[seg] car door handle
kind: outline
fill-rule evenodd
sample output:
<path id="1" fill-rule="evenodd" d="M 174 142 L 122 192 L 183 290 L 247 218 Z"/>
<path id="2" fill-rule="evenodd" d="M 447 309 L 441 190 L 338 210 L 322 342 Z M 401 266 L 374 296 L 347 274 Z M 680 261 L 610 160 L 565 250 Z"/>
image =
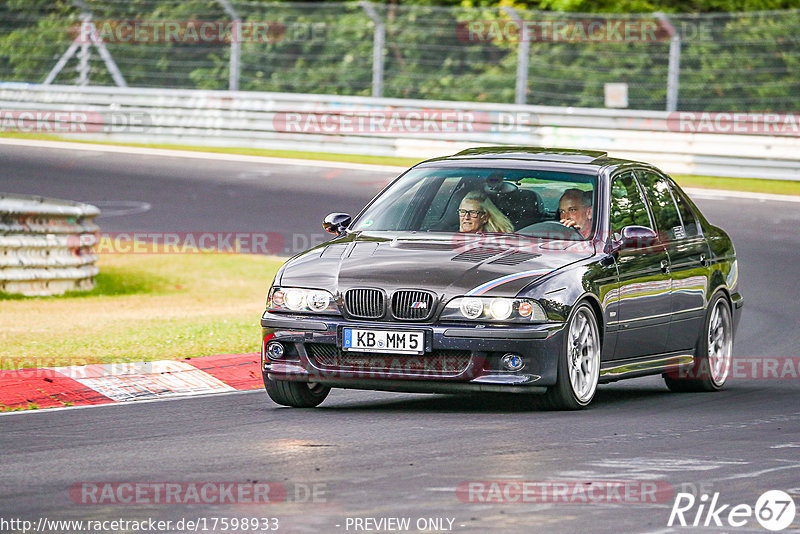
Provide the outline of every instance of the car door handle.
<path id="1" fill-rule="evenodd" d="M 669 273 L 670 269 L 668 260 L 662 260 L 660 264 L 661 270 L 664 273 Z"/>

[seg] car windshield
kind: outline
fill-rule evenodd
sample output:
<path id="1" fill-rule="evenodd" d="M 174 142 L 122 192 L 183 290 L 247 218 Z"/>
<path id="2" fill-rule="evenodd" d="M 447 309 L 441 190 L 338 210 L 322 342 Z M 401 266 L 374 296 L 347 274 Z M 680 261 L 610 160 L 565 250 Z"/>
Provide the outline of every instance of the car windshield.
<path id="1" fill-rule="evenodd" d="M 434 168 L 426 167 L 411 170 L 379 195 L 375 200 L 351 225 L 351 231 L 473 232 L 494 233 L 515 233 L 540 238 L 584 240 L 592 230 L 597 179 L 596 175 L 512 168 Z M 558 221 L 572 220 L 566 225 Z"/>

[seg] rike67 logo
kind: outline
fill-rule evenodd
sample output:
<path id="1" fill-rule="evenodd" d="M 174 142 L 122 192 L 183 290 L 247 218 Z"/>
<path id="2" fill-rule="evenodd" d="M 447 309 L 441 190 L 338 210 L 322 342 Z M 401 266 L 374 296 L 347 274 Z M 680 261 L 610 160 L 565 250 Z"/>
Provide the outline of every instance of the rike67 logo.
<path id="1" fill-rule="evenodd" d="M 791 495 L 781 490 L 769 490 L 760 495 L 754 506 L 745 503 L 734 505 L 720 502 L 720 492 L 716 492 L 711 496 L 705 493 L 697 497 L 690 493 L 677 493 L 668 522 L 668 526 L 695 527 L 727 527 L 740 528 L 746 526 L 753 516 L 763 528 L 772 531 L 782 531 L 793 523 L 796 513 L 796 506 Z"/>

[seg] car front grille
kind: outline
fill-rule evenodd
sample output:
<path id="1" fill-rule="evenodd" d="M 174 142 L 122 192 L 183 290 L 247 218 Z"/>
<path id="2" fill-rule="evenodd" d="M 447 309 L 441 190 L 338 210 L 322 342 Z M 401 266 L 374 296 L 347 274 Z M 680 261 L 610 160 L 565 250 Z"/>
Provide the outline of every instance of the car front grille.
<path id="1" fill-rule="evenodd" d="M 437 350 L 421 356 L 414 356 L 386 353 L 360 353 L 341 351 L 333 344 L 310 343 L 305 345 L 309 357 L 313 365 L 319 369 L 326 371 L 339 371 L 368 372 L 374 374 L 395 374 L 419 376 L 455 376 L 463 373 L 468 369 L 471 358 L 471 351 L 461 350 Z"/>
<path id="2" fill-rule="evenodd" d="M 377 319 L 384 316 L 385 308 L 385 298 L 382 291 L 375 289 L 350 289 L 345 294 L 345 303 L 348 314 L 355 318 L 368 319 Z"/>
<path id="3" fill-rule="evenodd" d="M 433 314 L 435 306 L 434 305 L 435 299 L 433 294 L 426 291 L 412 290 L 399 290 L 394 293 L 392 300 L 392 312 L 394 316 L 399 319 L 414 320 L 426 320 Z"/>

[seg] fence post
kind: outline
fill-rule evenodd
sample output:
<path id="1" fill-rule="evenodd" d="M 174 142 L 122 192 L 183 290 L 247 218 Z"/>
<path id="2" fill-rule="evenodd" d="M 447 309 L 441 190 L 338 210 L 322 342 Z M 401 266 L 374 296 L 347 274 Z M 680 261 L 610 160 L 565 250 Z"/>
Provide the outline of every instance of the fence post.
<path id="1" fill-rule="evenodd" d="M 507 6 L 502 7 L 519 26 L 519 34 L 516 80 L 515 103 L 521 105 L 526 103 L 526 98 L 528 79 L 528 70 L 530 42 L 527 26 L 514 8 Z"/>
<path id="2" fill-rule="evenodd" d="M 358 3 L 365 11 L 375 25 L 373 41 L 373 69 L 372 92 L 372 97 L 383 97 L 384 54 L 385 40 L 385 25 L 372 4 L 372 3 L 366 0 L 362 0 Z"/>
<path id="3" fill-rule="evenodd" d="M 241 45 L 241 19 L 238 14 L 228 0 L 216 0 L 231 18 L 233 23 L 232 29 L 230 49 L 229 68 L 229 91 L 236 91 L 239 89 L 240 67 Z"/>
<path id="4" fill-rule="evenodd" d="M 677 107 L 679 86 L 679 77 L 681 46 L 681 40 L 679 32 L 675 29 L 668 17 L 663 13 L 660 12 L 655 14 L 663 24 L 670 37 L 669 57 L 667 87 L 666 108 L 668 112 L 676 111 Z"/>
<path id="5" fill-rule="evenodd" d="M 90 57 L 91 53 L 89 41 L 84 41 L 80 46 L 78 54 L 79 63 L 78 68 L 78 77 L 76 83 L 79 86 L 86 86 L 89 84 L 90 62 Z M 91 19 L 91 15 L 84 13 L 82 16 L 82 24 L 88 24 Z"/>

